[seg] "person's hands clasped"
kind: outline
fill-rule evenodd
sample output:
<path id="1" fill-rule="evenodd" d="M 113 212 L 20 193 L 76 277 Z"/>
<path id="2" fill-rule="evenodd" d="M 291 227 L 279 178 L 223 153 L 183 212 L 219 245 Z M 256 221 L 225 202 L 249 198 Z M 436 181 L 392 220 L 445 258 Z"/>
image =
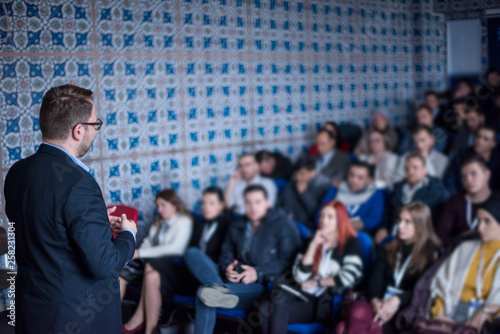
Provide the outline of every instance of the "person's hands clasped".
<path id="1" fill-rule="evenodd" d="M 488 315 L 481 309 L 477 311 L 473 314 L 473 316 L 465 323 L 475 328 L 480 332 L 485 322 L 488 318 Z"/>
<path id="2" fill-rule="evenodd" d="M 400 301 L 399 297 L 395 296 L 392 297 L 386 300 L 382 301 L 381 305 L 378 309 L 374 318 L 374 321 L 379 323 L 381 325 L 390 320 L 395 314 L 398 310 L 399 309 Z"/>

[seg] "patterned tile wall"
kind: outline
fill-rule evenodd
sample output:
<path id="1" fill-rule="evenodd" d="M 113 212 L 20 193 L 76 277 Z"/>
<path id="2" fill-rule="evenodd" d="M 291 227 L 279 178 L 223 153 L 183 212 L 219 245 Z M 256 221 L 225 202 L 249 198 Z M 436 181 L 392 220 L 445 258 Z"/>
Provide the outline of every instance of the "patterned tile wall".
<path id="1" fill-rule="evenodd" d="M 198 199 L 203 188 L 211 184 L 225 185 L 240 152 L 261 149 L 278 150 L 294 158 L 306 150 L 317 126 L 329 120 L 348 121 L 364 124 L 373 108 L 388 108 L 394 123 L 405 123 L 407 105 L 420 98 L 425 89 L 444 89 L 444 18 L 432 13 L 431 0 L 349 0 L 329 1 L 313 0 L 293 1 L 271 0 L 139 0 L 51 0 L 5 0 L 5 7 L 0 6 L 0 157 L 0 169 L 4 176 L 14 162 L 35 152 L 41 139 L 38 121 L 38 110 L 43 94 L 48 88 L 65 83 L 73 83 L 94 90 L 97 114 L 105 122 L 90 151 L 84 159 L 102 188 L 107 203 L 119 202 L 136 206 L 145 220 L 152 219 L 155 193 L 165 187 L 174 187 L 191 206 Z M 0 213 L 4 207 L 3 192 Z"/>

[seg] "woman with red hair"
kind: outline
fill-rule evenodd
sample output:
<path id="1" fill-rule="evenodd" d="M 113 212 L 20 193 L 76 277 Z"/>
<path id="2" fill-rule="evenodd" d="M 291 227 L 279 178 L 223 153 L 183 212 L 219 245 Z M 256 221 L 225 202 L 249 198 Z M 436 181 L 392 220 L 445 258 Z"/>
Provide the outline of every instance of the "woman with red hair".
<path id="1" fill-rule="evenodd" d="M 344 288 L 354 287 L 361 281 L 363 272 L 362 255 L 362 249 L 355 230 L 351 224 L 347 210 L 341 202 L 335 201 L 329 201 L 321 209 L 318 221 L 318 228 L 305 253 L 298 255 L 293 268 L 293 280 L 287 284 L 282 284 L 273 291 L 268 299 L 261 303 L 260 309 L 263 334 L 269 333 L 278 334 L 287 332 L 287 326 L 293 319 L 293 323 L 325 322 L 331 318 L 332 310 L 333 287 Z"/>

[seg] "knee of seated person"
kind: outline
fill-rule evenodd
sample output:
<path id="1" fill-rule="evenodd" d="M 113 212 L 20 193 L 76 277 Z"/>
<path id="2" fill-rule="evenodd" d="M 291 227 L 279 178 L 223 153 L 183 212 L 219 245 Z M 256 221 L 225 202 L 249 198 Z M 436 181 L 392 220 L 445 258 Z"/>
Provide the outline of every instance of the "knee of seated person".
<path id="1" fill-rule="evenodd" d="M 190 247 L 185 251 L 184 258 L 187 259 L 195 259 L 199 256 L 200 252 L 200 249 L 195 247 Z"/>
<path id="2" fill-rule="evenodd" d="M 153 283 L 160 282 L 160 276 L 158 272 L 154 270 L 151 271 L 145 275 L 144 279 L 147 280 L 148 283 Z"/>
<path id="3" fill-rule="evenodd" d="M 373 317 L 373 312 L 372 308 L 370 304 L 364 301 L 356 301 L 351 304 L 347 310 L 347 316 L 351 319 L 366 320 L 364 319 L 371 320 Z"/>

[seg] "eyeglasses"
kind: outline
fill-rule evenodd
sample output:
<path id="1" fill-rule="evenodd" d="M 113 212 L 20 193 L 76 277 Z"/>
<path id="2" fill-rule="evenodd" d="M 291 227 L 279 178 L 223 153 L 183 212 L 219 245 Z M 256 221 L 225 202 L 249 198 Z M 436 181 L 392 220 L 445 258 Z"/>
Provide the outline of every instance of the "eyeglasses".
<path id="1" fill-rule="evenodd" d="M 95 130 L 99 131 L 103 124 L 103 121 L 101 119 L 97 119 L 97 122 L 87 122 L 77 123 L 77 124 L 73 126 L 73 130 L 78 124 L 86 125 L 90 125 L 95 126 Z"/>

